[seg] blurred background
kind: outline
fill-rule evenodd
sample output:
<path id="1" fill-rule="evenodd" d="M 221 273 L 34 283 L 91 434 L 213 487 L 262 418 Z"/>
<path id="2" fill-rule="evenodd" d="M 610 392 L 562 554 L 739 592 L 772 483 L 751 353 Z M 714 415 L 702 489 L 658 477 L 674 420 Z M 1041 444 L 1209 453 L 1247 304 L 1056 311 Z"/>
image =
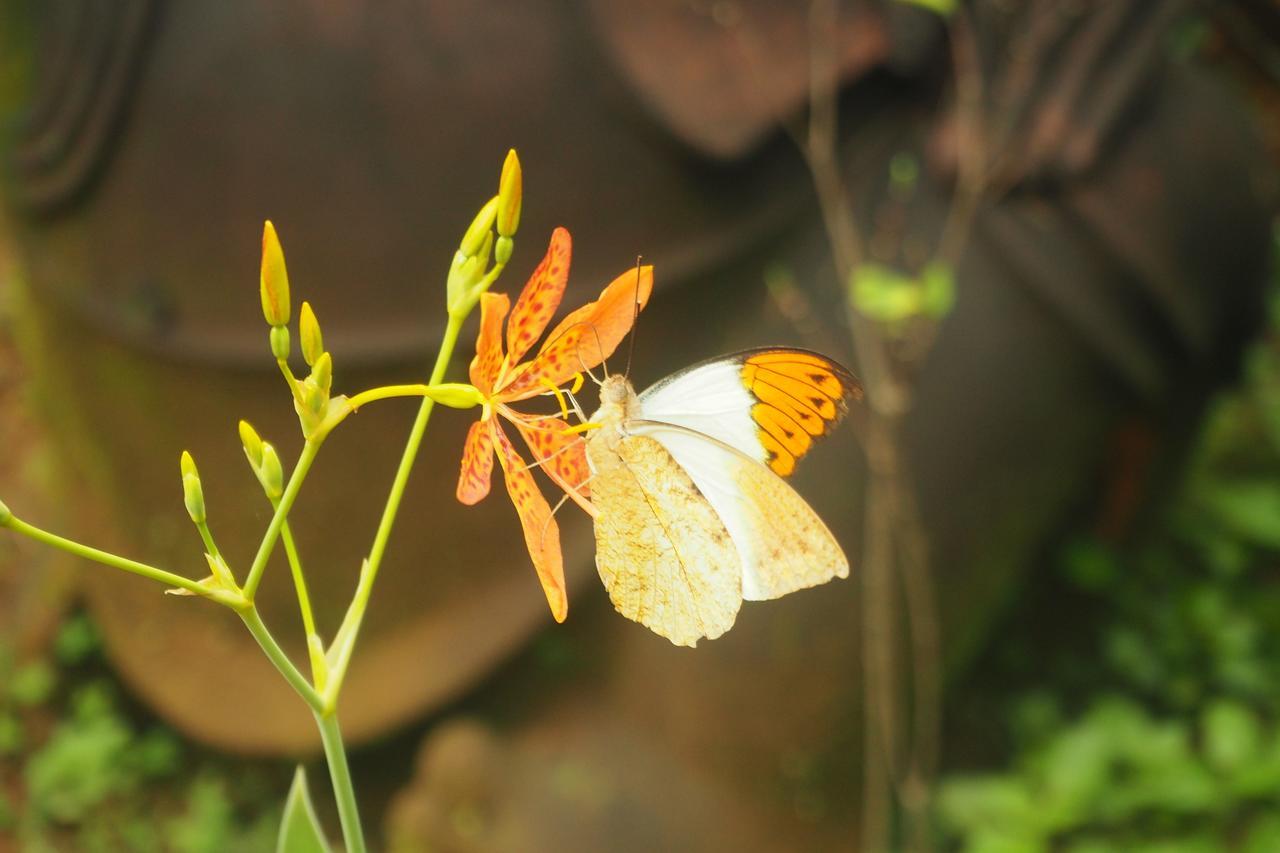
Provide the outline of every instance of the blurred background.
<path id="1" fill-rule="evenodd" d="M 559 224 L 575 236 L 567 306 L 582 304 L 641 254 L 655 265 L 656 295 L 639 322 L 632 375 L 639 388 L 704 357 L 762 344 L 807 345 L 851 364 L 868 397 L 793 480 L 839 537 L 855 566 L 850 579 L 744 608 L 729 635 L 683 650 L 614 614 L 594 574 L 590 522 L 570 506 L 561 515 L 572 606 L 565 625 L 552 624 L 506 498 L 464 509 L 453 496 L 467 416 L 440 410 L 433 420 L 375 594 L 340 709 L 367 828 L 379 850 L 1280 850 L 1280 321 L 1273 270 L 1280 128 L 1280 6 L 1266 0 L 1199 3 L 694 0 L 539 2 L 4 0 L 0 4 L 0 161 L 0 499 L 34 524 L 195 577 L 205 574 L 201 545 L 181 506 L 180 451 L 196 455 L 220 547 L 242 572 L 271 514 L 242 456 L 235 422 L 246 417 L 292 461 L 301 443 L 288 394 L 271 362 L 256 289 L 262 220 L 280 230 L 294 293 L 320 315 L 340 392 L 425 377 L 444 324 L 444 278 L 459 238 L 513 146 L 524 164 L 525 204 L 513 262 L 495 289 L 516 293 Z M 336 837 L 313 722 L 230 612 L 6 536 L 0 539 L 0 849 L 270 850 L 293 765 L 301 759 Z M 323 632 L 337 629 L 416 407 L 371 406 L 329 439 L 293 517 Z M 266 620 L 299 661 L 305 654 L 284 560 L 270 564 L 261 602 Z M 448 376 L 463 380 L 475 333 L 472 321 Z"/>

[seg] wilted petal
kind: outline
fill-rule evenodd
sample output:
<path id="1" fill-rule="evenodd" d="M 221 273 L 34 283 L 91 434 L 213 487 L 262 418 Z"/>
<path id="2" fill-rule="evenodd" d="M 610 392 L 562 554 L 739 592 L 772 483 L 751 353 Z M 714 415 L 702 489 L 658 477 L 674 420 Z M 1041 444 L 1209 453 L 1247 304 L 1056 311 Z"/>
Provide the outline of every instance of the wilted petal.
<path id="1" fill-rule="evenodd" d="M 494 439 L 498 449 L 498 458 L 504 472 L 507 489 L 519 515 L 528 549 L 554 618 L 562 623 L 567 615 L 567 599 L 558 526 L 551 514 L 550 507 L 538 488 L 531 473 L 500 428 L 494 428 Z"/>
<path id="2" fill-rule="evenodd" d="M 517 371 L 514 379 L 499 391 L 502 399 L 508 401 L 525 399 L 545 390 L 545 383 L 560 386 L 576 374 L 595 367 L 610 356 L 632 327 L 637 309 L 645 306 L 651 293 L 653 280 L 651 265 L 630 270 L 618 277 L 605 288 L 599 299 L 569 314 L 552 332 L 536 358 Z"/>
<path id="3" fill-rule="evenodd" d="M 507 353 L 512 364 L 517 363 L 538 339 L 560 304 L 567 281 L 571 258 L 571 240 L 569 232 L 563 228 L 555 228 L 545 256 L 525 286 L 511 314 L 507 329 Z"/>
<path id="4" fill-rule="evenodd" d="M 492 437 L 492 423 L 488 420 L 479 420 L 472 424 L 465 443 L 457 489 L 457 500 L 466 505 L 474 505 L 489 494 L 494 451 Z"/>
<path id="5" fill-rule="evenodd" d="M 480 327 L 476 345 L 476 353 L 470 365 L 470 377 L 472 385 L 486 393 L 491 392 L 497 379 L 503 358 L 502 345 L 502 325 L 510 306 L 509 297 L 505 294 L 487 292 L 481 295 L 480 305 L 481 311 Z"/>

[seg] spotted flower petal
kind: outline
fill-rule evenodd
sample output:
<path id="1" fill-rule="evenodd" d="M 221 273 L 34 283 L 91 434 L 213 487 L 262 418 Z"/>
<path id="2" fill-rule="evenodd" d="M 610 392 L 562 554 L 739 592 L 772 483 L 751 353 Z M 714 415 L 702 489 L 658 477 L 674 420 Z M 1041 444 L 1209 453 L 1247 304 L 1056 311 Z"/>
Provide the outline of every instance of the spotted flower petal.
<path id="1" fill-rule="evenodd" d="M 502 350 L 502 325 L 511 305 L 507 294 L 485 292 L 481 297 L 480 305 L 481 313 L 480 328 L 476 346 L 476 353 L 470 365 L 471 384 L 484 393 L 492 393 L 499 376 L 504 356 Z"/>
<path id="2" fill-rule="evenodd" d="M 644 266 L 622 274 L 607 286 L 598 299 L 569 314 L 554 329 L 534 360 L 520 367 L 499 392 L 505 401 L 521 400 L 542 392 L 547 384 L 560 386 L 578 373 L 594 368 L 605 360 L 619 345 L 633 325 L 637 308 L 644 308 L 652 290 L 652 266 Z"/>
<path id="3" fill-rule="evenodd" d="M 567 615 L 567 599 L 559 532 L 547 502 L 538 488 L 530 471 L 519 456 L 502 430 L 495 426 L 493 436 L 509 494 L 520 518 L 526 543 L 553 616 L 557 622 L 563 622 Z"/>
<path id="4" fill-rule="evenodd" d="M 466 439 L 457 489 L 457 500 L 466 505 L 474 505 L 489 494 L 494 452 L 492 436 L 493 424 L 491 419 L 481 419 L 472 424 Z"/>
<path id="5" fill-rule="evenodd" d="M 571 237 L 565 228 L 556 228 L 552 235 L 547 253 L 526 284 L 511 313 L 507 329 L 507 356 L 511 364 L 518 363 L 542 334 L 560 304 L 568 278 L 571 258 Z"/>
<path id="6" fill-rule="evenodd" d="M 581 505 L 590 494 L 589 483 L 590 473 L 585 451 L 585 441 L 581 435 L 567 432 L 567 425 L 557 418 L 520 418 L 513 421 L 527 444 L 535 460 L 554 482 Z M 590 513 L 594 513 L 594 507 L 583 506 Z"/>

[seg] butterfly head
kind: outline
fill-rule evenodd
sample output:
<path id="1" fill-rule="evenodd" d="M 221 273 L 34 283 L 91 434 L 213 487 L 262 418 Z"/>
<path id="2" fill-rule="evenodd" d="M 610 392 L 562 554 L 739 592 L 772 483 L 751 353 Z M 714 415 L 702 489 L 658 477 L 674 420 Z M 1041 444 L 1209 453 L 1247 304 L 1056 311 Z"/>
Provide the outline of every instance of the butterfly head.
<path id="1" fill-rule="evenodd" d="M 603 381 L 600 387 L 600 401 L 602 406 L 607 405 L 624 406 L 634 393 L 632 386 L 626 376 L 614 374 Z"/>

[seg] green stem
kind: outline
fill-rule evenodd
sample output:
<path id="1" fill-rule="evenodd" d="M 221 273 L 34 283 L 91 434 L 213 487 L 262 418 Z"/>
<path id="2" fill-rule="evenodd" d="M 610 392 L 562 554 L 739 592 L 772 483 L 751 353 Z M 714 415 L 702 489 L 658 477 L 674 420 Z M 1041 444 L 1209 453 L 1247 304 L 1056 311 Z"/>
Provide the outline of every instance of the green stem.
<path id="1" fill-rule="evenodd" d="M 304 573 L 292 534 L 287 521 L 281 525 L 281 539 L 284 546 L 292 574 L 301 613 L 301 617 L 305 632 L 308 636 L 315 633 L 314 620 L 307 586 Z"/>
<path id="2" fill-rule="evenodd" d="M 270 633 L 255 607 L 250 607 L 239 614 L 250 632 L 276 668 L 314 712 L 319 712 L 324 706 L 323 700 L 311 684 L 294 665 Z"/>
<path id="3" fill-rule="evenodd" d="M 49 532 L 23 521 L 15 516 L 10 516 L 4 524 L 15 532 L 80 557 L 148 578 L 171 587 L 179 588 L 198 595 L 210 598 L 234 609 L 242 609 L 246 603 L 244 598 L 226 590 L 213 590 L 194 580 L 142 563 L 115 555 L 65 538 Z"/>
<path id="4" fill-rule="evenodd" d="M 353 409 L 358 409 L 365 404 L 379 400 L 400 397 L 411 397 L 424 396 L 431 391 L 431 386 L 423 384 L 404 384 L 400 385 L 383 386 L 367 390 L 354 395 L 348 401 Z"/>
<path id="5" fill-rule="evenodd" d="M 322 444 L 321 440 L 306 440 L 297 463 L 264 536 L 249 572 L 244 587 L 244 594 L 247 599 L 253 600 L 272 549 L 310 467 Z"/>
<path id="6" fill-rule="evenodd" d="M 358 592 L 353 598 L 342 624 L 356 631 L 361 622 L 408 480 L 435 403 L 430 397 L 424 397 L 404 449 L 367 561 L 367 568 L 362 571 Z M 466 314 L 451 312 L 428 385 L 439 385 L 446 371 Z M 344 637 L 346 647 L 331 669 L 331 687 L 326 696 L 329 707 L 336 706 L 338 691 L 342 683 L 356 637 Z"/>
<path id="7" fill-rule="evenodd" d="M 365 853 L 366 848 L 353 786 L 337 717 L 335 713 L 323 714 L 316 713 L 315 717 L 323 742 L 347 853 Z"/>

